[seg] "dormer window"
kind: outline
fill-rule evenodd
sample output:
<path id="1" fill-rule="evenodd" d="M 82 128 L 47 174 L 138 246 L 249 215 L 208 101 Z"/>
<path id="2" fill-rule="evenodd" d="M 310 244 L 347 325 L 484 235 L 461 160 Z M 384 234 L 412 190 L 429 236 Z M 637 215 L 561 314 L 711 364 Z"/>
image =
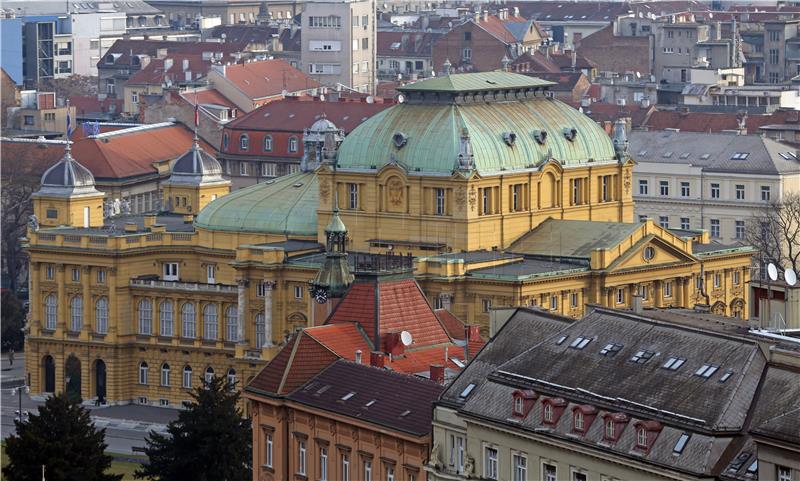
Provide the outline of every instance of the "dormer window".
<path id="1" fill-rule="evenodd" d="M 647 449 L 648 445 L 647 440 L 647 430 L 643 427 L 639 427 L 637 430 L 637 447 Z"/>
<path id="2" fill-rule="evenodd" d="M 584 417 L 582 412 L 578 410 L 576 410 L 574 414 L 574 424 L 573 426 L 574 430 L 579 431 L 583 431 L 584 429 Z"/>
<path id="3" fill-rule="evenodd" d="M 616 432 L 614 420 L 610 419 L 607 419 L 605 425 L 605 438 L 608 439 L 615 439 L 615 430 Z"/>
<path id="4" fill-rule="evenodd" d="M 553 406 L 550 404 L 546 404 L 544 405 L 543 414 L 543 421 L 546 423 L 552 423 L 553 421 Z"/>
<path id="5" fill-rule="evenodd" d="M 545 398 L 543 401 L 542 420 L 543 424 L 554 425 L 558 422 L 568 403 L 562 398 Z"/>
<path id="6" fill-rule="evenodd" d="M 593 421 L 596 415 L 597 411 L 595 407 L 587 405 L 580 405 L 573 408 L 573 431 L 580 433 L 583 433 L 587 432 Z"/>
<path id="7" fill-rule="evenodd" d="M 623 413 L 608 413 L 604 415 L 604 431 L 603 440 L 610 442 L 617 442 L 623 431 L 626 423 L 628 422 L 628 416 Z"/>
<path id="8" fill-rule="evenodd" d="M 522 415 L 524 410 L 524 401 L 522 397 L 516 397 L 514 400 L 514 414 L 517 415 Z"/>
<path id="9" fill-rule="evenodd" d="M 640 421 L 635 424 L 636 440 L 634 448 L 643 451 L 649 451 L 662 428 L 662 424 L 657 421 Z"/>
<path id="10" fill-rule="evenodd" d="M 513 416 L 521 419 L 525 418 L 530 411 L 532 409 L 537 398 L 537 394 L 531 390 L 518 390 L 513 392 Z"/>

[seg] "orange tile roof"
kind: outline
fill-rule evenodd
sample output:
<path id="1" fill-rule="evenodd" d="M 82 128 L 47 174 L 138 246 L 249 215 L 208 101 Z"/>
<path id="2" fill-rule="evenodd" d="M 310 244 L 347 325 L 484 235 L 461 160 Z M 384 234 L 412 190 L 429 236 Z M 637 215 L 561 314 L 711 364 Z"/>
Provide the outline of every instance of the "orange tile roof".
<path id="1" fill-rule="evenodd" d="M 225 66 L 225 77 L 251 99 L 260 99 L 280 95 L 284 90 L 290 93 L 302 91 L 319 87 L 319 83 L 304 73 L 282 60 L 274 59 Z"/>
<path id="2" fill-rule="evenodd" d="M 204 104 L 221 105 L 233 109 L 237 108 L 235 104 L 217 90 L 215 89 L 208 89 L 204 90 L 196 91 L 187 90 L 181 93 L 181 96 L 193 106 L 197 103 Z"/>
<path id="3" fill-rule="evenodd" d="M 131 76 L 126 85 L 161 85 L 167 80 L 174 82 L 192 81 L 205 76 L 211 67 L 211 61 L 203 59 L 202 55 L 196 54 L 173 54 L 163 58 L 158 58 L 151 60 L 149 64 Z M 190 72 L 191 76 L 188 80 L 186 77 L 186 72 Z M 186 63 L 186 68 L 184 68 L 184 60 Z"/>
<path id="4" fill-rule="evenodd" d="M 434 311 L 437 317 L 446 330 L 450 337 L 454 339 L 461 340 L 466 339 L 466 327 L 464 323 L 456 317 L 449 311 L 445 309 L 438 309 Z"/>
<path id="5" fill-rule="evenodd" d="M 292 392 L 340 357 L 303 331 L 290 339 L 286 346 L 255 376 L 248 386 L 263 391 L 276 394 L 286 394 Z"/>
<path id="6" fill-rule="evenodd" d="M 341 322 L 343 323 L 330 324 L 321 326 L 311 327 L 304 330 L 305 334 L 311 337 L 341 357 L 351 360 L 355 360 L 355 352 L 360 349 L 362 353 L 362 359 L 368 360 L 371 347 L 369 343 L 357 326 L 355 322 Z"/>
<path id="7" fill-rule="evenodd" d="M 72 146 L 72 156 L 92 172 L 96 179 L 120 179 L 156 173 L 154 162 L 173 160 L 191 148 L 193 141 L 193 132 L 180 124 L 162 127 L 117 131 L 109 135 L 81 139 Z M 214 154 L 214 148 L 201 140 L 201 146 L 208 152 Z"/>
<path id="8" fill-rule="evenodd" d="M 387 359 L 385 364 L 396 371 L 411 374 L 425 372 L 429 371 L 431 365 L 443 365 L 447 368 L 461 370 L 451 359 L 455 358 L 463 362 L 464 358 L 464 349 L 451 343 L 444 346 L 438 346 L 426 348 L 418 351 L 408 351 L 399 357 L 396 357 L 390 361 Z M 445 364 L 445 352 L 447 355 L 447 361 Z"/>

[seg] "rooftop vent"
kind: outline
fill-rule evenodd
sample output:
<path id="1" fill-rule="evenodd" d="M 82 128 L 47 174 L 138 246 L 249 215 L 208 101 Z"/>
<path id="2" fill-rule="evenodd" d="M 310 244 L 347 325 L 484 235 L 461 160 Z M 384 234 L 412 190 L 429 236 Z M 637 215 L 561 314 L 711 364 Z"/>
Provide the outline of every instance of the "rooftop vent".
<path id="1" fill-rule="evenodd" d="M 509 146 L 513 146 L 516 140 L 516 134 L 513 132 L 504 132 L 502 136 L 505 143 Z"/>
<path id="2" fill-rule="evenodd" d="M 534 138 L 538 144 L 543 145 L 546 141 L 547 136 L 547 132 L 543 130 L 535 129 L 533 133 Z"/>
<path id="3" fill-rule="evenodd" d="M 573 127 L 566 127 L 562 129 L 563 134 L 566 139 L 572 142 L 575 138 L 577 134 L 577 130 Z"/>

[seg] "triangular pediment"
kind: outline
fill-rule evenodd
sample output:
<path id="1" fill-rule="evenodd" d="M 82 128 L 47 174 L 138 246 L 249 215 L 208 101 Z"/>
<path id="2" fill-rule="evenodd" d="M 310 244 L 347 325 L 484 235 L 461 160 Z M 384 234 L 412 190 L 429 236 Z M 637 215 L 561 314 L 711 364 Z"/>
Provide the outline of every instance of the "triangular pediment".
<path id="1" fill-rule="evenodd" d="M 607 270 L 610 272 L 615 272 L 633 269 L 644 269 L 670 265 L 699 262 L 695 257 L 676 246 L 655 235 L 651 234 L 641 239 L 632 246 L 623 252 L 614 260 L 609 265 Z"/>

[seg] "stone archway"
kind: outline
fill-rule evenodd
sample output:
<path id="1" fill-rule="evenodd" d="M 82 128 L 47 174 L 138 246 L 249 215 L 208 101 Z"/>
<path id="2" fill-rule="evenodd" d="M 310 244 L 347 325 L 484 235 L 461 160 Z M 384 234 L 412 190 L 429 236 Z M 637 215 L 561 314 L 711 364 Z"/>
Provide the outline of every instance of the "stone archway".
<path id="1" fill-rule="evenodd" d="M 75 401 L 82 401 L 81 394 L 81 364 L 77 357 L 71 354 L 67 359 L 65 363 L 65 379 L 65 390 L 68 397 Z"/>
<path id="2" fill-rule="evenodd" d="M 43 382 L 43 392 L 50 393 L 55 393 L 55 362 L 52 356 L 46 355 L 42 360 L 41 375 Z"/>
<path id="3" fill-rule="evenodd" d="M 731 302 L 730 306 L 730 310 L 731 316 L 741 319 L 745 318 L 745 304 L 744 300 L 740 298 L 736 298 Z"/>
<path id="4" fill-rule="evenodd" d="M 93 394 L 101 404 L 106 401 L 107 392 L 106 388 L 107 368 L 105 362 L 101 359 L 95 360 L 92 368 L 94 389 Z"/>
<path id="5" fill-rule="evenodd" d="M 723 302 L 719 301 L 715 303 L 714 303 L 711 309 L 711 312 L 716 315 L 719 315 L 724 316 L 726 313 L 727 306 Z"/>

